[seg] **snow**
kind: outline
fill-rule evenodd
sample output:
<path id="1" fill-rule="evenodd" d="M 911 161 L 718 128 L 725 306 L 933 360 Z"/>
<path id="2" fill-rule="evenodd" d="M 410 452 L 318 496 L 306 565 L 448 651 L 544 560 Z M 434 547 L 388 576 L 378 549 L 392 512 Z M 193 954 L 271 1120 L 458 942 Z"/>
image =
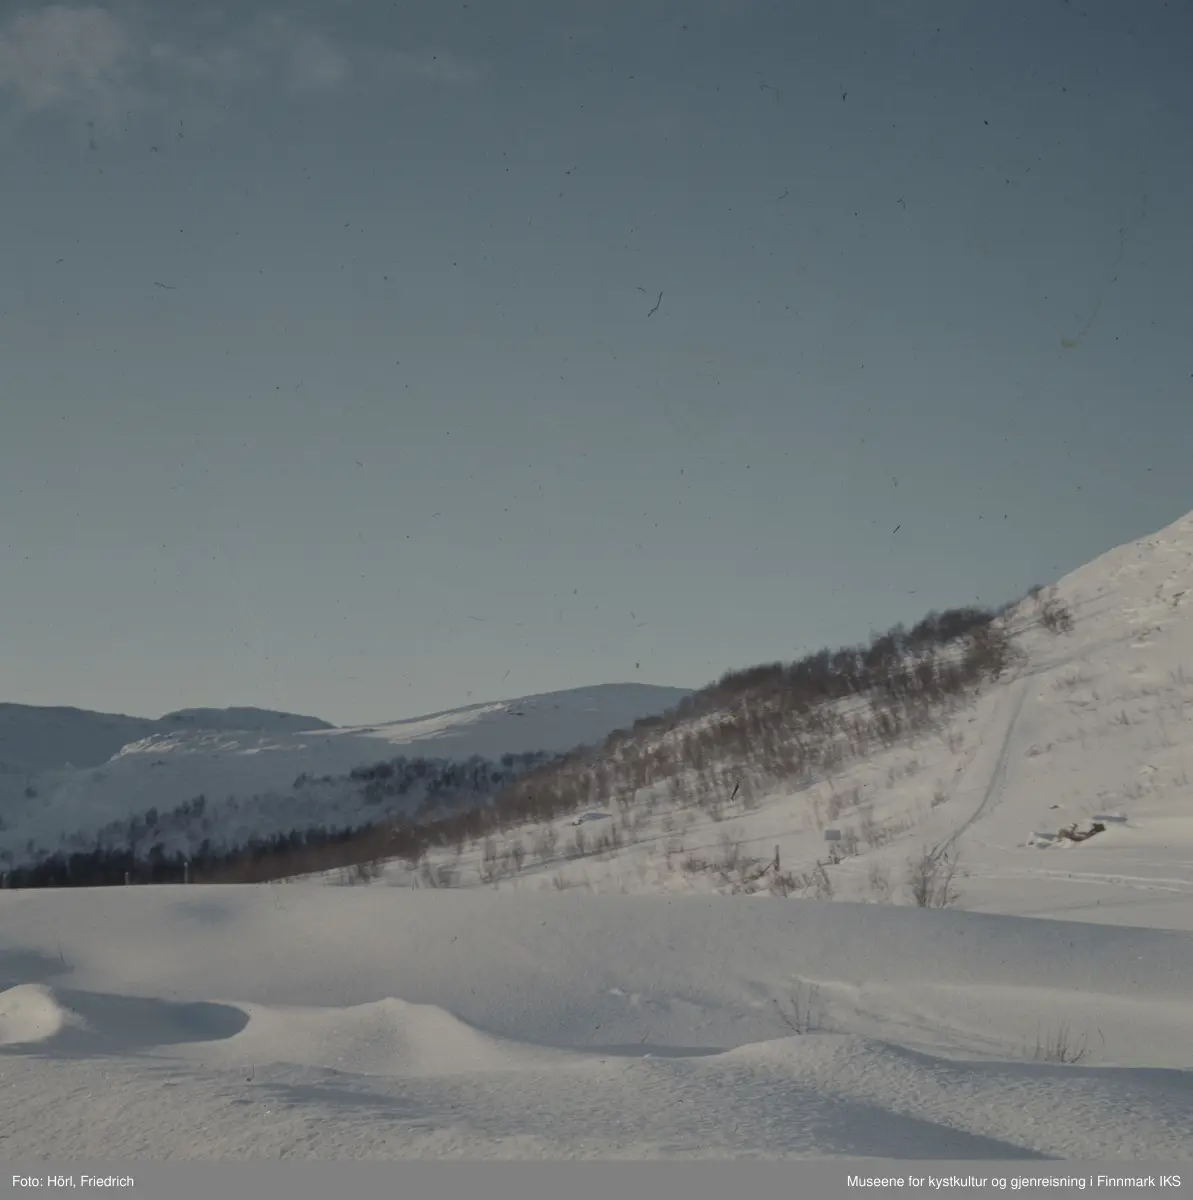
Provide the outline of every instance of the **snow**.
<path id="1" fill-rule="evenodd" d="M 844 758 L 828 777 L 727 790 L 715 805 L 687 803 L 664 782 L 558 818 L 558 844 L 483 883 L 486 847 L 442 848 L 419 870 L 395 861 L 372 886 L 336 887 L 321 878 L 258 886 L 0 892 L 0 1141 L 8 1155 L 31 1158 L 571 1158 L 806 1157 L 1189 1159 L 1193 1118 L 1193 672 L 1193 514 L 1153 536 L 1115 550 L 1060 581 L 1054 597 L 1073 611 L 1073 632 L 1049 634 L 1030 600 L 1009 616 L 1025 658 L 1006 678 L 944 712 L 937 727 L 889 747 Z M 532 719 L 484 705 L 457 717 L 300 736 L 303 744 L 335 747 L 372 737 L 389 746 L 495 747 Z M 956 860 L 956 903 L 942 909 L 910 904 L 907 864 L 930 850 Z M 262 743 L 233 736 L 216 761 L 269 759 Z M 770 864 L 777 846 L 787 884 L 782 900 L 751 866 Z M 504 833 L 504 844 L 544 838 L 542 826 Z M 1097 821 L 1106 828 L 1079 843 L 1060 835 Z M 426 886 L 433 868 L 450 868 L 456 887 Z M 114 762 L 143 762 L 151 752 L 135 748 Z M 571 855 L 566 843 L 583 835 L 591 849 Z M 201 737 L 176 757 L 203 758 Z M 560 740 L 575 728 L 556 717 Z"/>
<path id="2" fill-rule="evenodd" d="M 872 902 L 901 898 L 909 855 L 945 849 L 956 857 L 959 904 L 967 910 L 1193 931 L 1193 741 L 1187 733 L 1193 714 L 1193 514 L 1148 539 L 1118 548 L 1058 582 L 1056 596 L 1074 615 L 1074 632 L 1055 636 L 1038 627 L 1032 600 L 1009 616 L 1026 660 L 1013 676 L 952 711 L 933 732 L 844 763 L 830 778 L 771 787 L 749 805 L 724 799 L 716 813 L 677 803 L 667 788 L 644 789 L 621 825 L 622 845 L 582 856 L 565 852 L 575 833 L 568 818 L 557 823 L 558 853 L 543 863 L 528 855 L 526 868 L 498 885 L 507 890 L 580 889 L 590 894 L 726 890 L 726 872 L 740 886 L 741 868 L 725 871 L 726 862 L 765 865 L 778 847 L 783 870 L 805 876 L 823 862 L 836 899 Z M 449 850 L 429 855 L 430 868 L 450 868 L 460 886 L 481 886 L 483 849 L 474 847 L 459 857 Z M 834 865 L 827 862 L 826 828 L 854 837 L 860 851 Z M 382 882 L 400 885 L 425 881 L 425 874 L 395 862 Z M 1095 820 L 1107 827 L 1080 845 L 1056 835 L 1070 825 L 1086 831 Z M 507 836 L 528 846 L 543 833 L 531 828 Z"/>
<path id="3" fill-rule="evenodd" d="M 108 746 L 109 757 L 98 766 L 44 770 L 35 775 L 0 772 L 0 853 L 8 851 L 12 867 L 28 859 L 27 842 L 53 852 L 65 837 L 74 839 L 70 849 L 92 850 L 97 833 L 155 809 L 161 815 L 200 796 L 208 799 L 208 829 L 200 829 L 198 820 L 180 822 L 179 832 L 196 844 L 207 836 L 236 843 L 309 825 L 353 825 L 362 805 L 358 788 L 344 784 L 350 770 L 400 756 L 454 761 L 538 752 L 557 753 L 600 741 L 611 732 L 674 707 L 690 693 L 684 689 L 629 683 L 593 686 L 462 708 L 418 718 L 356 728 L 246 709 L 184 710 L 154 722 L 54 709 L 22 709 L 9 740 L 23 745 L 35 738 L 46 747 L 38 758 L 62 762 L 51 747 Z M 331 782 L 304 805 L 292 787 L 299 776 Z M 128 836 L 119 828 L 113 836 L 123 845 Z M 111 741 L 127 733 L 136 735 L 114 746 Z M 161 837 L 168 850 L 175 848 L 170 836 Z"/>
<path id="4" fill-rule="evenodd" d="M 389 1157 L 646 1157 L 852 1155 L 1001 1158 L 1040 1155 L 1187 1158 L 1192 1117 L 1193 940 L 1180 933 L 893 907 L 721 897 L 532 895 L 328 888 L 309 884 L 251 888 L 125 889 L 0 894 L 0 1137 L 10 1153 L 33 1158 Z M 1069 1029 L 1089 1036 L 1090 1066 L 1035 1062 L 1035 1048 Z M 792 1030 L 796 1013 L 810 1013 L 804 1034 Z"/>

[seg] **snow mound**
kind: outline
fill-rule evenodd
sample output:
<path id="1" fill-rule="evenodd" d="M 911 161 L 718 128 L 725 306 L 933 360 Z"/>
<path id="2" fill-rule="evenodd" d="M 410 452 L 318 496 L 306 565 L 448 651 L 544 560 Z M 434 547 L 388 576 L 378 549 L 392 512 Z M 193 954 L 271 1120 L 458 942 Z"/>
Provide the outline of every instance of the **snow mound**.
<path id="1" fill-rule="evenodd" d="M 32 1158 L 671 1158 L 800 1157 L 1189 1159 L 1193 1104 L 1193 935 L 1172 932 L 866 905 L 721 897 L 530 895 L 330 888 L 297 884 L 250 888 L 126 888 L 0 893 L 0 979 L 36 972 L 56 978 L 53 991 L 28 982 L 2 993 L 7 1043 L 0 1050 L 0 1136 L 11 1153 Z"/>
<path id="2" fill-rule="evenodd" d="M 412 1004 L 390 996 L 372 1003 L 344 1007 L 308 1008 L 249 1005 L 246 1010 L 249 1020 L 246 1029 L 226 1043 L 222 1051 L 228 1062 L 267 1064 L 282 1063 L 369 1075 L 438 1076 L 540 1068 L 566 1060 L 562 1052 L 525 1045 L 483 1033 L 435 1004 Z"/>
<path id="3" fill-rule="evenodd" d="M 0 1047 L 18 1046 L 46 1042 L 58 1035 L 66 1028 L 81 1026 L 81 1019 L 59 1000 L 51 988 L 38 984 L 22 984 L 0 991 Z"/>

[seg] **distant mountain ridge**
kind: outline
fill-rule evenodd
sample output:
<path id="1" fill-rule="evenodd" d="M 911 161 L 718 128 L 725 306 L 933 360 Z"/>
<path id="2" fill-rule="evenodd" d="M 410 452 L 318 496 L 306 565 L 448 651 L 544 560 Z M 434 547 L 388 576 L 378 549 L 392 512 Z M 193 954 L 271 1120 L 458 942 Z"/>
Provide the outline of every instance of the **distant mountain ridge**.
<path id="1" fill-rule="evenodd" d="M 67 709 L 0 704 L 0 871 L 41 859 L 53 851 L 90 852 L 99 838 L 107 845 L 146 841 L 142 849 L 197 852 L 203 844 L 227 848 L 311 828 L 345 829 L 436 808 L 481 805 L 523 770 L 578 747 L 598 745 L 611 733 L 674 708 L 691 693 L 686 689 L 620 682 L 502 700 L 367 726 L 341 727 L 310 717 L 251 708 L 178 710 L 156 720 Z"/>
<path id="2" fill-rule="evenodd" d="M 36 706 L 0 702 L 0 774 L 32 774 L 73 766 L 78 768 L 101 767 L 127 745 L 157 735 L 200 729 L 262 733 L 289 733 L 334 729 L 333 725 L 318 718 L 249 707 L 183 709 L 156 719 L 93 711 L 67 706 Z"/>

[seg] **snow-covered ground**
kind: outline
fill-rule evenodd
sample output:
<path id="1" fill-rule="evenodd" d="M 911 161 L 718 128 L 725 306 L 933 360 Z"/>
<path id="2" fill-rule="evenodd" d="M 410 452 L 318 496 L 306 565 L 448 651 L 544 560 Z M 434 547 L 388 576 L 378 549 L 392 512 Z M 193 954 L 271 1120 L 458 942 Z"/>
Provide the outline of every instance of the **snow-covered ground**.
<path id="1" fill-rule="evenodd" d="M 83 745 L 90 751 L 123 732 L 137 730 L 136 739 L 120 745 L 101 766 L 63 768 L 31 774 L 0 771 L 0 852 L 8 851 L 10 867 L 28 860 L 28 844 L 52 852 L 72 837 L 71 849 L 91 849 L 98 832 L 154 810 L 162 815 L 200 796 L 207 798 L 208 829 L 193 819 L 185 830 L 196 844 L 205 836 L 230 838 L 234 843 L 317 824 L 355 823 L 360 807 L 359 789 L 338 786 L 351 770 L 400 756 L 454 761 L 538 752 L 556 753 L 599 741 L 611 732 L 670 709 L 690 693 L 681 689 L 629 683 L 586 687 L 458 709 L 428 716 L 358 728 L 333 727 L 324 722 L 247 710 L 190 710 L 140 725 L 156 728 L 147 735 L 134 719 L 58 709 L 39 710 L 15 706 L 11 741 L 27 745 L 34 735 L 44 746 L 38 761 L 64 761 Z M 330 782 L 318 795 L 318 822 L 293 785 L 299 776 Z M 119 845 L 126 836 L 119 828 L 112 834 Z"/>
<path id="2" fill-rule="evenodd" d="M 243 888 L 117 888 L 95 891 L 0 891 L 0 1146 L 8 1158 L 353 1157 L 605 1157 L 780 1156 L 1190 1158 L 1193 1141 L 1193 514 L 1154 536 L 1115 550 L 1060 581 L 1055 598 L 1073 612 L 1073 631 L 1054 635 L 1036 625 L 1030 600 L 1013 617 L 1024 659 L 1007 678 L 945 712 L 934 729 L 880 751 L 842 759 L 829 778 L 691 801 L 695 782 L 641 788 L 610 807 L 502 834 L 499 844 L 442 848 L 417 869 L 394 863 L 372 887 L 328 887 L 321 879 Z M 942 909 L 911 904 L 908 865 L 929 850 L 957 863 L 955 902 Z"/>
<path id="3" fill-rule="evenodd" d="M 7 1160 L 242 1157 L 634 1157 L 856 1155 L 907 1157 L 1189 1157 L 1193 1112 L 1193 940 L 1186 934 L 920 909 L 728 897 L 529 895 L 295 886 L 0 893 L 0 1145 Z M 1078 1065 L 1049 1062 L 1065 1049 L 1088 1056 Z"/>

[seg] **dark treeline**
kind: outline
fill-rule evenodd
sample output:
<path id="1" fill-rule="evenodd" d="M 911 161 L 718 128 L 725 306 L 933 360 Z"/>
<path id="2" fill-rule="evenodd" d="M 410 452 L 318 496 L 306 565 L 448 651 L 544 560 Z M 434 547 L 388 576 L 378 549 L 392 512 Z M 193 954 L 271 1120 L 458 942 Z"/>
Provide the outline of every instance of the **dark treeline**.
<path id="1" fill-rule="evenodd" d="M 346 779 L 300 775 L 292 783 L 293 792 L 303 794 L 312 789 L 349 787 L 369 813 L 364 819 L 348 820 L 330 829 L 326 823 L 283 833 L 257 836 L 230 847 L 217 841 L 221 812 L 226 820 L 243 814 L 244 805 L 235 796 L 219 806 L 201 795 L 162 813 L 157 808 L 102 828 L 91 847 L 59 850 L 22 865 L 0 869 L 0 885 L 11 888 L 115 886 L 127 883 L 172 883 L 213 881 L 247 873 L 254 880 L 278 877 L 273 870 L 258 865 L 272 863 L 312 864 L 311 870 L 357 862 L 358 848 L 388 836 L 388 855 L 400 853 L 402 831 L 449 809 L 483 806 L 528 770 L 552 761 L 554 756 L 539 751 L 504 755 L 496 762 L 476 757 L 461 761 L 400 757 L 352 769 Z M 418 799 L 413 818 L 395 808 L 410 808 L 412 795 Z M 190 841 L 189 849 L 168 849 L 170 841 Z M 261 797 L 253 797 L 249 809 L 261 803 Z"/>

